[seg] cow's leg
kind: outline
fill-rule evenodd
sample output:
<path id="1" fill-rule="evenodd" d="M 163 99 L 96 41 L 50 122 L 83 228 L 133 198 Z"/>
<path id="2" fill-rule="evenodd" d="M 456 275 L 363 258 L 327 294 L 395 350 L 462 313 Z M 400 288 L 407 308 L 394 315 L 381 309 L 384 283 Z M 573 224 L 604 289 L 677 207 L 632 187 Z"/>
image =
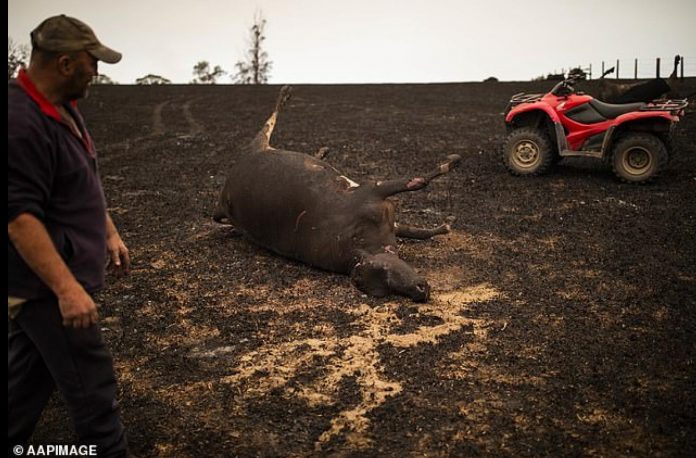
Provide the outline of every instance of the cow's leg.
<path id="1" fill-rule="evenodd" d="M 436 235 L 441 235 L 449 233 L 451 229 L 449 224 L 443 224 L 431 229 L 417 227 L 408 225 L 404 225 L 396 223 L 395 226 L 395 236 L 403 238 L 409 238 L 423 240 L 431 238 Z"/>
<path id="2" fill-rule="evenodd" d="M 265 150 L 270 148 L 270 139 L 277 121 L 278 114 L 290 98 L 291 93 L 290 86 L 283 86 L 277 99 L 275 109 L 255 138 L 252 142 L 253 149 L 257 151 Z"/>
<path id="3" fill-rule="evenodd" d="M 448 173 L 462 158 L 455 154 L 447 156 L 447 161 L 441 164 L 435 169 L 426 175 L 405 179 L 398 179 L 379 182 L 373 188 L 376 193 L 384 198 L 401 192 L 414 191 L 421 189 L 428 185 L 433 179 L 441 175 Z"/>
<path id="4" fill-rule="evenodd" d="M 213 216 L 213 220 L 217 223 L 227 225 L 231 225 L 228 218 L 227 214 L 225 213 L 216 212 Z"/>
<path id="5" fill-rule="evenodd" d="M 227 211 L 224 206 L 218 203 L 213 215 L 213 219 L 216 223 L 228 225 L 232 225 L 229 220 L 229 215 Z"/>
<path id="6" fill-rule="evenodd" d="M 681 56 L 679 55 L 675 55 L 674 60 L 673 72 L 671 73 L 670 78 L 676 78 L 678 73 L 678 67 L 681 60 Z"/>
<path id="7" fill-rule="evenodd" d="M 675 55 L 674 60 L 674 66 L 672 72 L 668 78 L 667 82 L 670 87 L 670 92 L 675 92 L 676 87 L 679 82 L 678 71 L 679 64 L 682 58 L 680 55 Z M 678 95 L 676 94 L 668 94 L 671 96 Z"/>
<path id="8" fill-rule="evenodd" d="M 226 225 L 233 226 L 233 225 L 230 219 L 229 212 L 230 203 L 226 197 L 226 192 L 224 190 L 219 199 L 213 214 L 213 220 L 217 223 Z"/>
<path id="9" fill-rule="evenodd" d="M 243 235 L 241 231 L 240 231 L 233 225 L 228 216 L 227 212 L 223 212 L 218 209 L 215 212 L 213 216 L 213 220 L 217 223 L 227 226 L 229 231 L 229 235 L 236 237 Z"/>

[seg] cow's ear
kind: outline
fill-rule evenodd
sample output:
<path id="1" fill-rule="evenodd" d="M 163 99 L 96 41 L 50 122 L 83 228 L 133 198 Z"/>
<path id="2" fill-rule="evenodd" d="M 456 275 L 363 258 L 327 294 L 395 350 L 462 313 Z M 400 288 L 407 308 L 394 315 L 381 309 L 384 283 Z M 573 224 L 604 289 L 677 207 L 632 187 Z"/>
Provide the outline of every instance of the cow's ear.
<path id="1" fill-rule="evenodd" d="M 387 273 L 382 264 L 368 258 L 363 258 L 360 262 L 355 265 L 351 273 L 351 281 L 359 290 L 369 295 L 377 297 L 383 297 L 389 294 L 389 289 L 387 283 Z"/>

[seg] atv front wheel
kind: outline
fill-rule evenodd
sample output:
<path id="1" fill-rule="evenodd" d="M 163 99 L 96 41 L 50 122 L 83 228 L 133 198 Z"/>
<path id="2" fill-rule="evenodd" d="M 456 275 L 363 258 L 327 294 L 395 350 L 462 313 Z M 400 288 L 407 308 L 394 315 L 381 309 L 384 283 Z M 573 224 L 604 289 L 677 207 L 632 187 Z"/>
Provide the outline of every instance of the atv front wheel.
<path id="1" fill-rule="evenodd" d="M 646 183 L 654 179 L 665 167 L 668 161 L 668 153 L 665 144 L 654 135 L 646 133 L 629 133 L 624 135 L 617 141 L 612 149 L 612 169 L 616 176 L 623 181 L 630 183 Z"/>
<path id="2" fill-rule="evenodd" d="M 526 127 L 514 130 L 509 134 L 503 148 L 503 162 L 506 168 L 514 175 L 527 175 L 532 176 L 539 175 L 547 171 L 552 164 L 555 151 L 553 151 L 550 140 L 543 130 Z"/>

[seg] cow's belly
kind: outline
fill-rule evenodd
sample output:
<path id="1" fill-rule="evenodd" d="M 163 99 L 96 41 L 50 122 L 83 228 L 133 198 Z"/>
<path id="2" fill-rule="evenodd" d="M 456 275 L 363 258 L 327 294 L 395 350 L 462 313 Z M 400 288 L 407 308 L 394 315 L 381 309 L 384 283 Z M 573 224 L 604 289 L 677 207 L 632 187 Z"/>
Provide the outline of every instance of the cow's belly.
<path id="1" fill-rule="evenodd" d="M 351 229 L 349 204 L 350 193 L 346 191 L 345 181 L 329 166 L 308 156 L 297 153 L 263 153 L 264 156 L 241 162 L 230 170 L 226 185 L 230 203 L 229 218 L 234 225 L 256 243 L 280 254 L 326 270 L 344 272 L 352 266 Z"/>

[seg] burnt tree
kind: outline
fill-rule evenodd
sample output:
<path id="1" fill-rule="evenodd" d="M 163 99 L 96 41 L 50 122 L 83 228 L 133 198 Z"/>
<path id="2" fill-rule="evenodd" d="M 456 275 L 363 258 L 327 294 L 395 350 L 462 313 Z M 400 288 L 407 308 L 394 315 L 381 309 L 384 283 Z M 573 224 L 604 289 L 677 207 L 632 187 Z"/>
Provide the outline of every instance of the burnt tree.
<path id="1" fill-rule="evenodd" d="M 264 84 L 268 82 L 272 62 L 269 60 L 268 55 L 262 48 L 264 40 L 266 39 L 265 30 L 266 21 L 259 12 L 255 18 L 254 23 L 250 30 L 250 47 L 247 53 L 246 60 L 238 61 L 235 65 L 237 72 L 232 78 L 236 84 Z"/>

